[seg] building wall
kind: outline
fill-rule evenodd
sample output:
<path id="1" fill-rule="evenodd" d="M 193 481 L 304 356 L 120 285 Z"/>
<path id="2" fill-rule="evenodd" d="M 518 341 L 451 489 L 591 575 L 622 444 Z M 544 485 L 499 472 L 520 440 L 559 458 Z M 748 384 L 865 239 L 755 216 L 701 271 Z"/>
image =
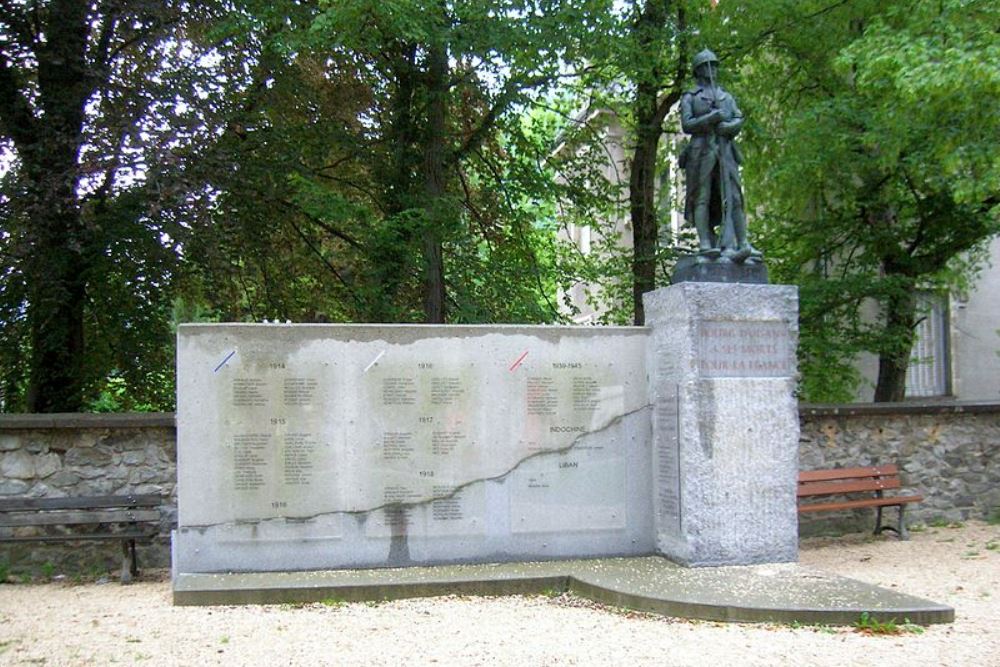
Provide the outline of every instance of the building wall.
<path id="1" fill-rule="evenodd" d="M 966 295 L 951 295 L 947 300 L 947 334 L 944 342 L 949 356 L 946 362 L 948 376 L 944 395 L 960 400 L 979 401 L 995 401 L 1000 399 L 1000 310 L 997 306 L 1000 289 L 1000 237 L 990 242 L 989 251 L 990 263 L 985 266 Z M 865 381 L 856 395 L 859 402 L 871 402 L 878 369 L 877 356 L 863 353 L 857 362 Z M 875 312 L 872 308 L 867 315 L 874 317 Z"/>
<path id="2" fill-rule="evenodd" d="M 908 509 L 910 524 L 1000 517 L 1000 403 L 938 402 L 934 403 L 824 406 L 801 406 L 800 469 L 854 466 L 898 462 L 906 487 L 924 496 L 924 501 Z M 160 493 L 164 498 L 161 539 L 140 549 L 140 566 L 166 567 L 169 562 L 169 529 L 176 524 L 176 447 L 172 413 L 148 415 L 0 415 L 0 497 L 50 497 L 112 493 Z M 0 566 L 8 566 L 12 572 L 41 569 L 46 562 L 65 572 L 116 571 L 121 566 L 118 544 L 74 543 L 0 545 Z M 800 535 L 871 529 L 873 510 L 850 513 L 815 515 L 800 519 Z"/>
<path id="3" fill-rule="evenodd" d="M 992 264 L 983 270 L 966 299 L 952 299 L 951 310 L 951 326 L 953 382 L 955 396 L 962 399 L 993 401 L 1000 400 L 1000 296 L 1000 238 L 995 238 L 990 245 L 990 256 Z"/>
<path id="4" fill-rule="evenodd" d="M 606 160 L 602 161 L 600 175 L 620 191 L 620 204 L 611 220 L 601 221 L 601 225 L 585 226 L 568 223 L 562 226 L 558 236 L 561 241 L 567 241 L 574 244 L 582 255 L 588 255 L 595 250 L 601 240 L 600 235 L 614 235 L 623 250 L 630 250 L 634 244 L 628 207 L 628 189 L 629 175 L 624 130 L 614 113 L 608 110 L 598 110 L 586 115 L 582 121 L 602 128 L 601 145 Z M 578 311 L 573 317 L 574 324 L 586 324 L 595 323 L 603 313 L 588 302 L 588 296 L 600 295 L 602 287 L 598 284 L 580 282 L 569 288 L 567 295 L 560 294 L 557 302 L 563 303 L 565 295 Z M 550 158 L 557 161 L 561 152 L 576 150 L 572 144 L 561 143 Z"/>

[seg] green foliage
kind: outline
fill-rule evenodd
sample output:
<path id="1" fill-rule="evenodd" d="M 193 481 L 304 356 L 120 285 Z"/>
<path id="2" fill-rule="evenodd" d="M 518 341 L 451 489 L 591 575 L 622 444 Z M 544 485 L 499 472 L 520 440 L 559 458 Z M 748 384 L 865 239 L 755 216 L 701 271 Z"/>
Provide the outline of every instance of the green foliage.
<path id="1" fill-rule="evenodd" d="M 0 409 L 164 410 L 173 407 L 173 333 L 183 321 L 561 322 L 575 316 L 568 296 L 581 293 L 606 323 L 629 324 L 637 313 L 633 284 L 662 284 L 690 236 L 653 243 L 648 231 L 662 225 L 673 202 L 646 197 L 675 147 L 658 143 L 665 110 L 684 84 L 689 54 L 713 44 L 724 59 L 727 82 L 749 117 L 745 130 L 747 200 L 758 214 L 754 232 L 767 254 L 773 281 L 800 285 L 802 398 L 815 401 L 850 400 L 860 380 L 853 361 L 862 350 L 905 362 L 918 313 L 915 290 L 966 289 L 998 227 L 1000 113 L 991 101 L 1000 98 L 999 8 L 986 0 L 819 2 L 710 3 L 558 0 L 528 7 L 516 0 L 260 2 L 150 3 L 120 2 L 121 21 L 100 21 L 101 3 L 71 16 L 89 41 L 64 70 L 95 72 L 96 79 L 66 76 L 51 90 L 40 86 L 29 5 L 14 4 L 0 49 L 21 95 L 0 99 L 0 149 L 9 165 L 0 178 Z M 623 127 L 628 166 L 641 165 L 651 178 L 632 186 L 605 173 L 616 126 Z M 643 232 L 641 257 L 621 247 L 626 221 Z M 39 386 L 59 387 L 62 379 L 71 386 L 54 405 L 38 405 Z M 108 61 L 100 64 L 99 27 L 114 25 Z M 71 137 L 49 122 L 55 117 L 81 121 Z M 43 174 L 57 174 L 58 196 L 45 196 Z M 590 237 L 589 253 L 569 241 L 570 232 Z M 37 105 L 60 100 L 53 112 L 23 114 Z"/>
<path id="2" fill-rule="evenodd" d="M 320 601 L 320 604 L 327 607 L 334 608 L 341 608 L 347 605 L 346 601 L 340 598 L 335 598 L 331 597 L 329 598 L 325 598 Z"/>
<path id="3" fill-rule="evenodd" d="M 0 181 L 0 348 L 0 410 L 83 410 L 92 402 L 107 406 L 108 383 L 124 379 L 129 391 L 122 408 L 144 404 L 164 410 L 172 406 L 172 342 L 169 317 L 182 257 L 177 242 L 192 219 L 192 195 L 186 169 L 214 133 L 211 121 L 225 79 L 218 74 L 226 65 L 224 44 L 206 45 L 202 28 L 218 16 L 219 4 L 166 1 L 154 4 L 130 0 L 113 6 L 47 2 L 11 5 L 3 20 L 0 57 L 5 63 L 0 74 L 5 93 L 0 100 L 0 143 L 6 156 Z"/>
<path id="4" fill-rule="evenodd" d="M 854 626 L 857 631 L 863 634 L 874 635 L 899 635 L 908 633 L 913 634 L 921 634 L 925 631 L 921 626 L 910 623 L 908 619 L 902 624 L 897 624 L 894 618 L 887 621 L 880 621 L 868 612 L 862 612 L 861 616 Z"/>
<path id="5" fill-rule="evenodd" d="M 1000 125 L 995 106 L 971 102 L 999 98 L 1000 65 L 988 56 L 1000 50 L 1000 35 L 990 28 L 1000 17 L 995 3 L 921 0 L 917 2 L 859 2 L 828 6 L 818 2 L 769 3 L 740 36 L 754 57 L 742 62 L 739 94 L 752 114 L 745 131 L 748 138 L 747 181 L 750 201 L 759 203 L 758 235 L 771 262 L 772 280 L 800 285 L 802 398 L 814 401 L 838 401 L 851 397 L 860 379 L 850 366 L 860 352 L 869 351 L 883 360 L 875 400 L 898 400 L 919 314 L 915 291 L 963 290 L 983 260 L 986 244 L 1000 229 L 1000 161 L 994 148 Z"/>
<path id="6" fill-rule="evenodd" d="M 350 1 L 311 6 L 288 2 L 289 20 L 274 22 L 282 8 L 248 3 L 245 12 L 259 20 L 236 24 L 253 30 L 250 80 L 265 84 L 251 87 L 237 121 L 216 145 L 216 159 L 234 166 L 203 175 L 221 195 L 214 201 L 212 214 L 185 245 L 193 291 L 225 320 L 288 319 L 294 321 L 421 321 L 432 316 L 427 301 L 437 298 L 431 281 L 441 278 L 445 302 L 441 310 L 453 322 L 550 321 L 558 317 L 552 299 L 557 278 L 546 213 L 551 173 L 543 167 L 545 129 L 521 124 L 520 113 L 559 76 L 559 55 L 575 49 L 587 27 L 569 20 L 601 3 L 564 1 L 549 4 L 544 12 L 522 12 L 518 3 Z"/>

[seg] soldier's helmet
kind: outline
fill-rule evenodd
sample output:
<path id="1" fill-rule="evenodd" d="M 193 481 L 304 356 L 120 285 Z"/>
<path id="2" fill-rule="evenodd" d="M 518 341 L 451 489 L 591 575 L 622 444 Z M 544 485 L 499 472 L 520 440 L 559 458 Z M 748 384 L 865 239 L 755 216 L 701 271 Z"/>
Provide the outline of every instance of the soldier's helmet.
<path id="1" fill-rule="evenodd" d="M 716 55 L 709 49 L 705 49 L 695 55 L 692 61 L 692 69 L 696 72 L 701 65 L 711 62 L 718 64 L 719 61 Z"/>

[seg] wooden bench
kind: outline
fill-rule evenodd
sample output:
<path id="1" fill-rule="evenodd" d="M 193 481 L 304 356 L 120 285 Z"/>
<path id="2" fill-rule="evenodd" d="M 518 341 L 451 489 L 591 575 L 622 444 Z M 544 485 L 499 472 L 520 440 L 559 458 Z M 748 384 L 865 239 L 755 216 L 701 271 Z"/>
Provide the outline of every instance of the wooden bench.
<path id="1" fill-rule="evenodd" d="M 844 510 L 871 507 L 876 507 L 877 513 L 874 534 L 878 534 L 887 529 L 896 532 L 901 539 L 908 539 L 904 518 L 904 509 L 907 504 L 922 501 L 922 496 L 914 494 L 886 495 L 886 491 L 900 490 L 902 485 L 896 464 L 878 466 L 805 471 L 800 472 L 798 484 L 798 512 L 803 513 Z M 882 524 L 883 507 L 898 507 L 899 519 L 897 527 Z M 840 495 L 846 497 L 833 501 L 815 501 L 814 499 Z M 862 498 L 851 497 L 864 494 Z"/>
<path id="2" fill-rule="evenodd" d="M 139 573 L 136 552 L 136 540 L 151 540 L 159 531 L 161 496 L 153 494 L 146 495 L 102 496 L 55 498 L 14 498 L 0 499 L 0 529 L 7 528 L 0 536 L 0 542 L 44 542 L 90 540 L 120 540 L 123 554 L 122 583 L 128 583 Z M 41 529 L 41 534 L 24 534 L 23 528 Z M 76 530 L 83 527 L 91 530 Z"/>

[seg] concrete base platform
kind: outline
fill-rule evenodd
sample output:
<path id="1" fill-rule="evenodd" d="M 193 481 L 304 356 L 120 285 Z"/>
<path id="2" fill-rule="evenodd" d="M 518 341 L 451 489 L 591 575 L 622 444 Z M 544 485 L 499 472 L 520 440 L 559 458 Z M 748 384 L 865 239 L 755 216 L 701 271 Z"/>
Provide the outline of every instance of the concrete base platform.
<path id="1" fill-rule="evenodd" d="M 174 603 L 178 605 L 217 605 L 310 602 L 332 599 L 348 601 L 382 600 L 445 595 L 496 595 L 540 593 L 546 591 L 567 591 L 605 604 L 678 617 L 719 621 L 852 625 L 864 611 L 879 620 L 923 624 L 948 623 L 954 621 L 954 609 L 938 603 L 792 564 L 707 568 L 684 568 L 658 556 L 520 563 L 302 572 L 210 574 L 177 574 L 174 580 Z"/>

